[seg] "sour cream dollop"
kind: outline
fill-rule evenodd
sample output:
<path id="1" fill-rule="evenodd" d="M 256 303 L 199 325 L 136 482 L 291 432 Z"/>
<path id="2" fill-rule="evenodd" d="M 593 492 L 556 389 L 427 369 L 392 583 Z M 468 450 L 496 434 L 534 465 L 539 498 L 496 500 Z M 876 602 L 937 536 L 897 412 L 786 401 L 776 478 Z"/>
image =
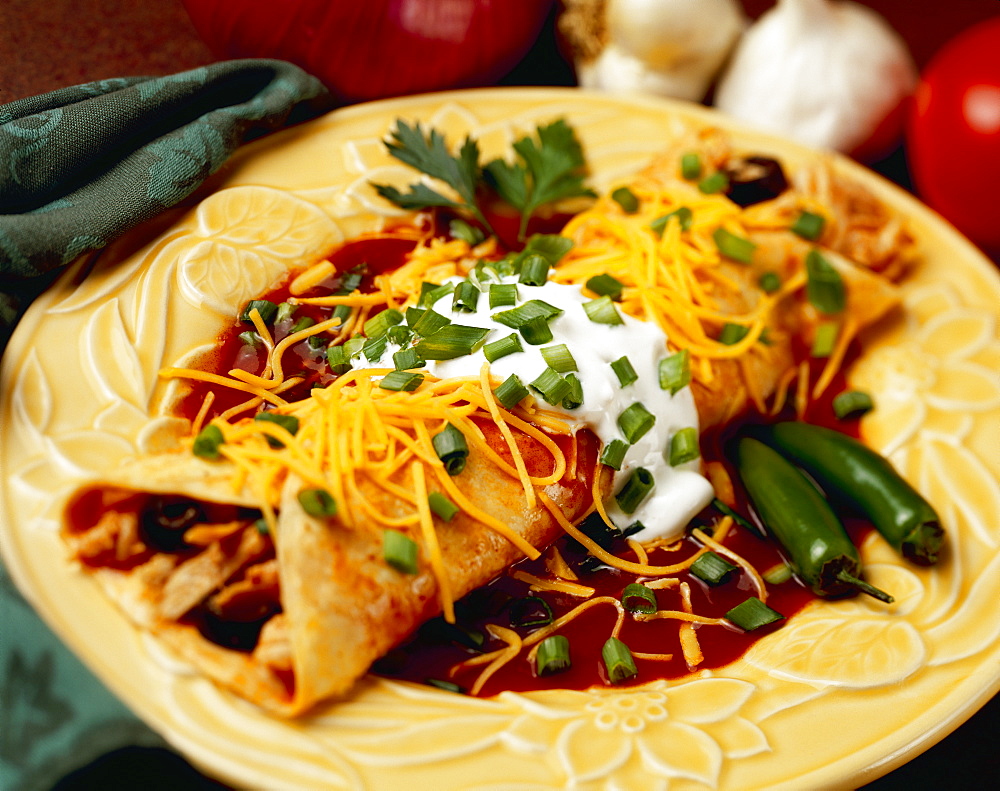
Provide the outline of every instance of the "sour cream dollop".
<path id="1" fill-rule="evenodd" d="M 677 538 L 691 519 L 713 499 L 712 485 L 701 475 L 697 459 L 673 467 L 669 461 L 670 438 L 684 427 L 698 429 L 698 416 L 689 386 L 673 394 L 659 387 L 659 361 L 668 355 L 666 336 L 658 326 L 620 312 L 623 323 L 614 325 L 592 322 L 583 306 L 590 300 L 579 287 L 549 281 L 539 286 L 524 285 L 515 275 L 502 278 L 500 282 L 517 284 L 518 304 L 535 298 L 563 311 L 549 322 L 552 340 L 537 347 L 522 341 L 523 351 L 503 356 L 490 364 L 491 375 L 502 380 L 515 373 L 526 386 L 549 368 L 541 352 L 542 347 L 565 343 L 576 362 L 583 392 L 583 404 L 574 410 L 546 403 L 539 393 L 533 393 L 546 409 L 562 414 L 575 430 L 588 428 L 605 444 L 624 438 L 617 419 L 632 403 L 639 402 L 656 418 L 651 429 L 628 448 L 605 506 L 616 526 L 624 530 L 638 521 L 644 527 L 633 536 L 640 541 Z M 476 312 L 454 311 L 452 294 L 441 297 L 430 307 L 456 324 L 490 329 L 487 344 L 516 332 L 492 317 L 505 308 L 489 309 L 488 294 L 481 294 Z M 435 377 L 477 377 L 486 358 L 482 350 L 449 360 L 427 361 L 426 369 Z M 614 496 L 640 466 L 651 474 L 654 488 L 631 515 L 621 511 Z M 625 355 L 639 378 L 623 388 L 610 364 Z M 393 367 L 392 356 L 400 347 L 390 342 L 380 360 L 368 361 L 362 356 L 355 364 L 360 367 Z"/>

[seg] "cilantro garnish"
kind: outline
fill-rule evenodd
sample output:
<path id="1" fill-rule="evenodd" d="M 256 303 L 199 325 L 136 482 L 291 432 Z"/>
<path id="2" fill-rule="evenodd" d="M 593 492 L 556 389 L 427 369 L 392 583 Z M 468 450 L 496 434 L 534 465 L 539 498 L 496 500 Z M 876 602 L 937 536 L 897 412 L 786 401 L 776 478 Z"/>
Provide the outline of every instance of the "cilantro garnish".
<path id="1" fill-rule="evenodd" d="M 455 156 L 450 153 L 441 134 L 433 129 L 426 133 L 418 121 L 411 126 L 399 119 L 386 146 L 392 156 L 426 174 L 442 181 L 454 190 L 459 199 L 449 197 L 423 183 L 411 184 L 407 193 L 388 185 L 373 184 L 380 196 L 405 209 L 414 210 L 435 207 L 444 207 L 468 214 L 490 233 L 494 232 L 479 205 L 480 185 L 490 186 L 500 198 L 518 210 L 521 215 L 519 239 L 524 240 L 529 219 L 539 207 L 564 198 L 595 195 L 584 184 L 585 162 L 580 144 L 573 129 L 562 119 L 537 128 L 537 140 L 527 136 L 512 144 L 518 159 L 512 163 L 497 158 L 480 169 L 478 143 L 468 136 Z"/>
<path id="2" fill-rule="evenodd" d="M 503 199 L 521 212 L 519 239 L 524 240 L 528 221 L 533 213 L 543 205 L 570 197 L 593 196 L 594 192 L 584 185 L 585 165 L 582 149 L 574 131 L 564 120 L 560 119 L 548 125 L 537 127 L 538 145 L 531 137 L 524 137 L 512 145 L 521 160 L 513 164 L 497 158 L 485 166 L 485 174 L 487 181 Z"/>
<path id="3" fill-rule="evenodd" d="M 426 137 L 419 121 L 411 127 L 400 119 L 392 133 L 392 141 L 385 144 L 392 156 L 426 174 L 442 181 L 452 187 L 462 200 L 456 202 L 422 183 L 410 185 L 409 192 L 404 193 L 389 185 L 373 185 L 380 195 L 404 209 L 419 209 L 431 207 L 445 207 L 468 211 L 478 221 L 492 231 L 476 202 L 476 190 L 481 177 L 479 165 L 479 149 L 476 141 L 467 136 L 457 156 L 452 156 L 446 146 L 444 138 L 437 130 L 431 129 Z"/>

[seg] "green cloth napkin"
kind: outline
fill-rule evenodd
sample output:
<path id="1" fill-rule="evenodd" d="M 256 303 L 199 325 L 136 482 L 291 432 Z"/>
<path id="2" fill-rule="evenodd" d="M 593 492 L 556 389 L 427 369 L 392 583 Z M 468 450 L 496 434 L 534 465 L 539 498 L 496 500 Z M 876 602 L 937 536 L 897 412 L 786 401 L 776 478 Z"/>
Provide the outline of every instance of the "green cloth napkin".
<path id="1" fill-rule="evenodd" d="M 220 167 L 241 142 L 332 108 L 333 99 L 319 81 L 288 62 L 261 59 L 223 62 L 166 77 L 131 77 L 102 80 L 0 105 L 0 349 L 24 306 L 46 286 L 61 267 L 83 253 L 103 247 L 125 231 L 184 199 Z"/>
<path id="2" fill-rule="evenodd" d="M 0 351 L 23 308 L 77 255 L 102 248 L 120 234 L 189 196 L 244 141 L 330 109 L 333 100 L 319 81 L 287 62 L 268 60 L 227 61 L 171 76 L 111 79 L 68 88 L 0 106 Z M 19 594 L 0 563 L 0 787 L 8 791 L 41 791 L 92 788 L 219 788 L 181 760 L 98 681 L 57 639 Z"/>

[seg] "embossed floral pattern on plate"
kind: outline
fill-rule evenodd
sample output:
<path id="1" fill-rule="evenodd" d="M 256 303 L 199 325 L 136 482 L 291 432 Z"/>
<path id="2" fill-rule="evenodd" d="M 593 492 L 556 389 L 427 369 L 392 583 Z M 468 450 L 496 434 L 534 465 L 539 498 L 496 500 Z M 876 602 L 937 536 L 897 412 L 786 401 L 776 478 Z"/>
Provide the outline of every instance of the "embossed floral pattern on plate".
<path id="1" fill-rule="evenodd" d="M 340 241 L 392 219 L 398 211 L 379 200 L 368 181 L 407 184 L 413 175 L 386 155 L 380 141 L 395 116 L 423 120 L 455 140 L 473 133 L 491 156 L 538 123 L 565 115 L 579 130 L 601 188 L 643 165 L 672 123 L 726 123 L 700 108 L 657 100 L 623 99 L 559 90 L 457 92 L 350 108 L 249 146 L 235 156 L 224 180 L 191 211 L 167 216 L 155 233 L 125 238 L 100 256 L 86 280 L 71 272 L 27 315 L 4 360 L 0 445 L 4 555 L 20 587 L 69 645 L 133 708 L 203 767 L 238 785 L 274 788 L 385 788 L 399 783 L 441 789 L 731 789 L 854 786 L 886 770 L 945 734 L 1000 687 L 1000 624 L 994 610 L 1000 594 L 1000 342 L 997 326 L 1000 280 L 987 261 L 924 207 L 848 162 L 836 162 L 911 217 L 928 257 L 904 288 L 904 310 L 864 338 L 864 353 L 850 374 L 852 383 L 873 393 L 879 408 L 864 419 L 864 435 L 926 493 L 942 513 L 952 539 L 944 563 L 931 570 L 906 565 L 875 535 L 862 547 L 870 578 L 897 595 L 893 606 L 858 599 L 811 606 L 729 668 L 628 690 L 556 691 L 479 700 L 409 685 L 368 678 L 354 696 L 296 724 L 278 722 L 199 678 L 150 637 L 138 634 L 85 576 L 67 563 L 54 530 L 61 500 L 71 488 L 129 455 L 167 448 L 187 426 L 168 409 L 176 386 L 157 377 L 161 367 L 191 362 L 208 346 L 240 302 L 263 290 L 288 267 L 312 262 Z M 795 162 L 815 155 L 791 145 L 734 128 L 738 141 Z"/>

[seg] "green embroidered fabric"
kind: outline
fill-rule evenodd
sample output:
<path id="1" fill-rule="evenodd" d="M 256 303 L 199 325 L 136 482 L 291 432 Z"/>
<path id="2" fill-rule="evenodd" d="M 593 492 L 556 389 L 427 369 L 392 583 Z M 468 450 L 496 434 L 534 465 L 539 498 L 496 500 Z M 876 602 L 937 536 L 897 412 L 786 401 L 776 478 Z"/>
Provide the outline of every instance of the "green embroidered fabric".
<path id="1" fill-rule="evenodd" d="M 19 313 L 61 267 L 85 252 L 99 249 L 124 232 L 184 199 L 224 163 L 238 145 L 262 134 L 311 117 L 332 108 L 333 100 L 321 82 L 288 62 L 262 59 L 227 61 L 164 77 L 126 77 L 84 84 L 0 105 L 0 341 L 9 332 Z"/>
<path id="2" fill-rule="evenodd" d="M 0 106 L 0 350 L 24 307 L 76 256 L 101 248 L 119 235 L 187 197 L 245 141 L 333 108 L 333 100 L 319 81 L 287 62 L 268 60 L 227 61 L 170 76 L 113 79 L 67 88 Z M 56 787 L 120 787 L 95 778 L 118 777 L 136 761 L 142 762 L 142 787 L 222 788 L 199 776 L 95 679 L 47 628 L 20 595 L 0 563 L 0 788 L 22 791 L 42 791 Z M 146 784 L 154 773 L 162 773 L 165 785 Z M 86 774 L 68 781 L 87 764 Z"/>

